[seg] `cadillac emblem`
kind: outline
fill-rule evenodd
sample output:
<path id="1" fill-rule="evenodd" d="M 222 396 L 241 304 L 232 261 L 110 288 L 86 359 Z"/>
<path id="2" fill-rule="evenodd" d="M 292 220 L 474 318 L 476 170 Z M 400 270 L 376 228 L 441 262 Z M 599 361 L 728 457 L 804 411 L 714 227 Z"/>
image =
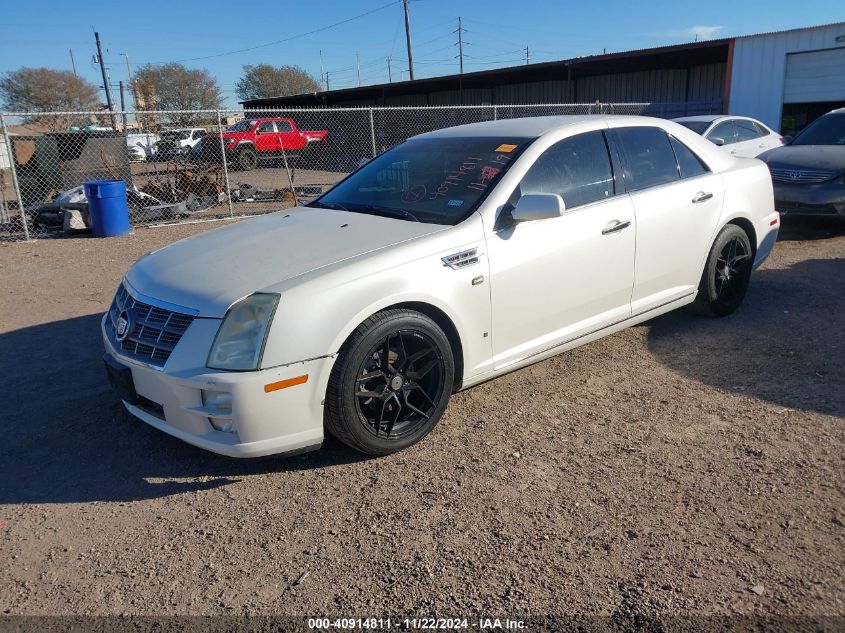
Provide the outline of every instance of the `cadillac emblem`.
<path id="1" fill-rule="evenodd" d="M 118 317 L 116 323 L 116 337 L 118 341 L 123 342 L 128 336 L 131 330 L 129 314 L 125 311 L 122 311 Z"/>

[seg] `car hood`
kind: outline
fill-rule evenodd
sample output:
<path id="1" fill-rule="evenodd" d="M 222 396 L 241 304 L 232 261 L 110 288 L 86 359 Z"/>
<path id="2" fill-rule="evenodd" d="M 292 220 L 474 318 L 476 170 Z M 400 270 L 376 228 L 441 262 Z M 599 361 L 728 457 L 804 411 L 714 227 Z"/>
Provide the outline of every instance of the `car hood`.
<path id="1" fill-rule="evenodd" d="M 332 264 L 443 230 L 443 225 L 420 223 L 357 213 L 300 207 L 243 221 L 185 239 L 145 255 L 130 268 L 125 279 L 135 291 L 149 298 L 188 308 L 206 317 L 223 317 L 232 303 L 254 292 L 272 291 L 282 282 Z"/>
<path id="2" fill-rule="evenodd" d="M 835 171 L 845 171 L 845 146 L 829 145 L 788 145 L 773 149 L 762 154 L 759 158 L 767 163 L 771 168 L 782 169 L 819 169 Z"/>

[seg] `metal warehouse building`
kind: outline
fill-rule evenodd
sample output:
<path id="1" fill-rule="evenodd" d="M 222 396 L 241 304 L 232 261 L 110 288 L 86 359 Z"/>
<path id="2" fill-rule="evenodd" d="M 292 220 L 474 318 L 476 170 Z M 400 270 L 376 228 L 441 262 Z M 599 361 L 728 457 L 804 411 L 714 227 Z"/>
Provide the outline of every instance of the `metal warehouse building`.
<path id="1" fill-rule="evenodd" d="M 676 105 L 654 113 L 666 116 L 720 112 L 752 116 L 785 133 L 791 133 L 832 108 L 845 105 L 845 21 L 834 24 L 725 39 L 585 57 L 469 73 L 244 102 L 244 108 L 255 109 L 300 106 L 333 106 L 337 107 L 482 104 L 603 103 L 644 102 Z"/>

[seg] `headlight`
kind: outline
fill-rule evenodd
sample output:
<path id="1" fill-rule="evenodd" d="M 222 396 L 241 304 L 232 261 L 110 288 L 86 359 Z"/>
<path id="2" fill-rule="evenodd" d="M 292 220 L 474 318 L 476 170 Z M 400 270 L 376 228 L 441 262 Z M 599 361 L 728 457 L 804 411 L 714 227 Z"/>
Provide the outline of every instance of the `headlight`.
<path id="1" fill-rule="evenodd" d="M 240 371 L 256 370 L 260 363 L 268 330 L 279 299 L 279 294 L 255 293 L 234 304 L 229 308 L 216 336 L 206 365 L 213 369 Z"/>

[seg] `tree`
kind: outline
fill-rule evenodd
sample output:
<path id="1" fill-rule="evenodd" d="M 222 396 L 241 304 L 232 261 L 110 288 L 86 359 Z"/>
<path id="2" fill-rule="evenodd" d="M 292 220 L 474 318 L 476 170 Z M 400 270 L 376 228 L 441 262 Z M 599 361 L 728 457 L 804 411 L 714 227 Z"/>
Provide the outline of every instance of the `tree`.
<path id="1" fill-rule="evenodd" d="M 243 67 L 244 75 L 238 82 L 236 87 L 238 96 L 243 101 L 260 98 L 284 96 L 314 92 L 321 89 L 318 81 L 306 71 L 298 66 L 288 65 L 277 67 L 265 64 L 247 65 Z"/>
<path id="2" fill-rule="evenodd" d="M 222 98 L 221 91 L 216 81 L 206 69 L 189 69 L 177 62 L 163 65 L 148 64 L 140 67 L 135 73 L 133 87 L 137 110 L 213 110 L 220 107 Z M 198 116 L 194 113 L 173 113 L 167 115 L 173 124 L 188 125 L 209 117 Z"/>
<path id="3" fill-rule="evenodd" d="M 69 71 L 61 71 L 44 68 L 35 68 L 23 67 L 16 70 L 7 72 L 0 76 L 0 103 L 4 110 L 26 112 L 97 111 L 102 109 L 97 87 Z M 24 117 L 25 122 L 40 124 L 54 131 L 62 130 L 73 124 L 88 125 L 88 116 L 50 116 L 32 115 Z"/>

